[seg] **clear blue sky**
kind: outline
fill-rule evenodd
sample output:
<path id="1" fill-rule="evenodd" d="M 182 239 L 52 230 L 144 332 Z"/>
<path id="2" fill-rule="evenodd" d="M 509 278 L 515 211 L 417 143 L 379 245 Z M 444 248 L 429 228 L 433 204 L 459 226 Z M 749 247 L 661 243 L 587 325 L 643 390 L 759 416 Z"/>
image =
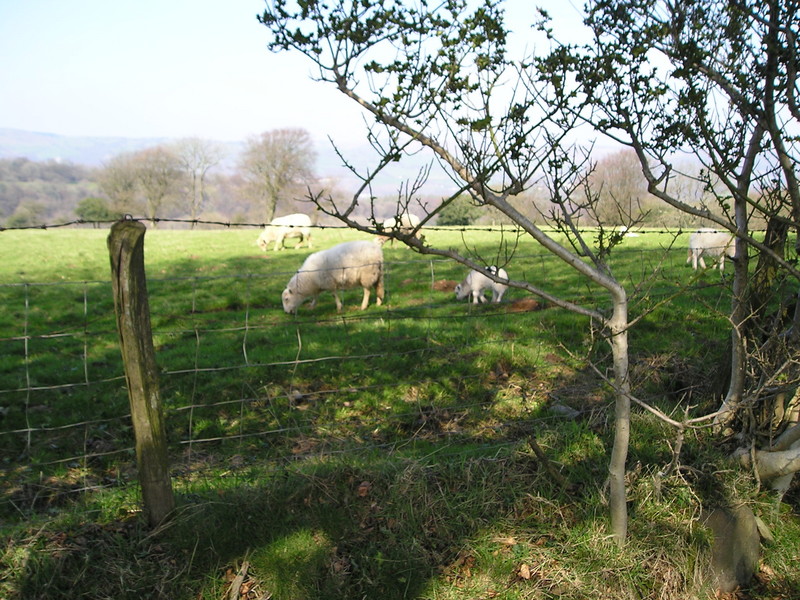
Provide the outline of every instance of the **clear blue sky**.
<path id="1" fill-rule="evenodd" d="M 330 135 L 345 143 L 363 131 L 359 109 L 333 88 L 310 80 L 312 65 L 301 56 L 289 53 L 273 54 L 266 49 L 268 31 L 255 20 L 265 5 L 261 0 L 0 0 L 0 127 L 67 135 L 177 138 L 194 136 L 224 141 L 238 141 L 267 130 L 284 127 L 304 127 L 318 139 Z M 557 16 L 562 13 L 573 25 L 580 22 L 574 1 L 541 0 Z M 509 10 L 532 9 L 530 0 L 510 0 Z"/>
<path id="2" fill-rule="evenodd" d="M 310 81 L 311 65 L 299 56 L 273 54 L 266 49 L 268 31 L 255 20 L 265 6 L 261 0 L 0 0 L 0 127 L 70 135 L 144 137 L 200 137 L 234 142 L 273 128 L 295 126 L 346 133 L 340 122 L 324 117 L 322 106 L 352 119 L 358 112 L 334 91 Z"/>

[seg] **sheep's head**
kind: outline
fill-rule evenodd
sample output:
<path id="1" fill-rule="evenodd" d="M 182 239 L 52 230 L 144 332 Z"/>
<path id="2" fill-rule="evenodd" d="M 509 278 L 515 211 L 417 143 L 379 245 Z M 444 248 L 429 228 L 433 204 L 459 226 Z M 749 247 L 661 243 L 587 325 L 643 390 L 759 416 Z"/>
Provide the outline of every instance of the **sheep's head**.
<path id="1" fill-rule="evenodd" d="M 282 292 L 282 302 L 284 311 L 288 314 L 296 313 L 298 308 L 302 303 L 305 298 L 298 294 L 288 287 Z"/>
<path id="2" fill-rule="evenodd" d="M 455 295 L 457 300 L 461 300 L 465 298 L 468 294 L 470 290 L 467 285 L 466 287 L 463 282 L 456 285 L 455 290 Z"/>

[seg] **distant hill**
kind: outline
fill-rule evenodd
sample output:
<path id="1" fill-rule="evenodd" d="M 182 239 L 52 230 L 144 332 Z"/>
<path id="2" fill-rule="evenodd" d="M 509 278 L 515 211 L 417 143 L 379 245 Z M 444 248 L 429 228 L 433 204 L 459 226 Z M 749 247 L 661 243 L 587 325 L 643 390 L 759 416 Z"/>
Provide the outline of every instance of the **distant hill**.
<path id="1" fill-rule="evenodd" d="M 22 157 L 37 161 L 45 161 L 49 160 L 64 161 L 90 166 L 98 166 L 115 155 L 123 152 L 134 151 L 169 141 L 164 138 L 139 139 L 115 137 L 87 137 L 69 136 L 4 128 L 0 128 L 0 158 L 13 158 Z"/>

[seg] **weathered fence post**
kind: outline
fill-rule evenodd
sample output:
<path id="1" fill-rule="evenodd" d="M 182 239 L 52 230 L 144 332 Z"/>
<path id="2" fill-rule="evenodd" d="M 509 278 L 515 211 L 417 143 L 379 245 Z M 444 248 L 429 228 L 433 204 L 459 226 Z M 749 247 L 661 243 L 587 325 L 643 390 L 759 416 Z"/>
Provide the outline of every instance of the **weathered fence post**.
<path id="1" fill-rule="evenodd" d="M 114 301 L 121 351 L 124 364 L 134 431 L 138 470 L 145 510 L 150 526 L 157 526 L 173 511 L 175 502 L 170 479 L 163 411 L 159 393 L 158 373 L 153 343 L 144 265 L 144 236 L 146 228 L 143 224 L 130 220 L 116 222 L 112 227 L 107 242 L 110 255 Z"/>

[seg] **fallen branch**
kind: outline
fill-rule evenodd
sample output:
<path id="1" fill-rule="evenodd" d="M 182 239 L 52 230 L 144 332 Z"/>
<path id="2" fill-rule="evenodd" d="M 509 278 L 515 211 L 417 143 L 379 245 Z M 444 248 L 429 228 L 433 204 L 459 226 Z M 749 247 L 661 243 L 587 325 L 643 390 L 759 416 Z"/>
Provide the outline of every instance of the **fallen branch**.
<path id="1" fill-rule="evenodd" d="M 247 572 L 249 568 L 249 562 L 245 560 L 242 565 L 237 575 L 231 584 L 228 596 L 229 600 L 239 600 L 240 589 L 247 575 Z"/>
<path id="2" fill-rule="evenodd" d="M 553 462 L 548 459 L 544 452 L 538 444 L 534 436 L 530 436 L 529 443 L 532 449 L 539 461 L 548 473 L 565 491 L 569 485 L 566 479 L 554 466 Z"/>

